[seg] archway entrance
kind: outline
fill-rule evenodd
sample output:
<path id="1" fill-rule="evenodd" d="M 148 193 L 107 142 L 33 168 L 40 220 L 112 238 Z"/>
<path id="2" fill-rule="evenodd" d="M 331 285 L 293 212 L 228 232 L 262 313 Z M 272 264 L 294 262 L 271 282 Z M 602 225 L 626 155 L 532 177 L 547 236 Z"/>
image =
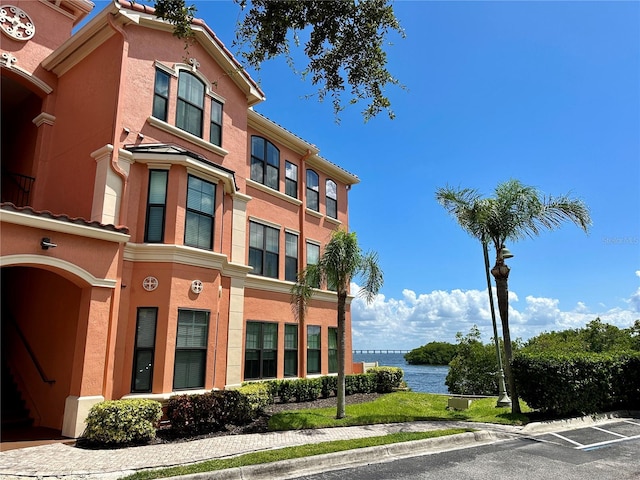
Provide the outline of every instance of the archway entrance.
<path id="1" fill-rule="evenodd" d="M 41 437 L 47 428 L 47 435 L 59 437 L 62 428 L 66 398 L 70 391 L 82 288 L 55 272 L 34 266 L 7 266 L 0 269 L 2 304 L 2 384 L 1 425 L 2 441 L 28 435 Z"/>

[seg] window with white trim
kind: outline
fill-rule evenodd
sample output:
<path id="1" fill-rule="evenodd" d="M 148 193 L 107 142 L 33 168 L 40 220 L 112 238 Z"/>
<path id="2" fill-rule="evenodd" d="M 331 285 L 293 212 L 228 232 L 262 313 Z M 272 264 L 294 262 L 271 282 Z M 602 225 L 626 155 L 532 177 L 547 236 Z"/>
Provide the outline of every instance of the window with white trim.
<path id="1" fill-rule="evenodd" d="M 178 309 L 178 320 L 175 355 L 173 389 L 175 390 L 204 388 L 205 380 L 206 361 L 209 320 L 210 311 L 198 310 Z"/>

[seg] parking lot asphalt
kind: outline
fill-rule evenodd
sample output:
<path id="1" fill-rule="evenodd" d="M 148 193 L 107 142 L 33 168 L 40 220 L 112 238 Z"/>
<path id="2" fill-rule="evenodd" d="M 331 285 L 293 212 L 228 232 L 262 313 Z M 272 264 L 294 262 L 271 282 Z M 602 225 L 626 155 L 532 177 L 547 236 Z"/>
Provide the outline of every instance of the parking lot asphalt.
<path id="1" fill-rule="evenodd" d="M 0 452 L 0 478 L 8 480 L 34 478 L 45 480 L 51 479 L 74 480 L 114 480 L 139 471 L 194 463 L 217 458 L 227 458 L 251 452 L 337 440 L 345 440 L 377 436 L 400 432 L 437 430 L 451 428 L 469 428 L 477 431 L 458 435 L 356 450 L 250 467 L 244 467 L 205 474 L 208 479 L 267 479 L 291 477 L 301 470 L 323 470 L 361 463 L 374 463 L 378 461 L 489 444 L 524 436 L 555 444 L 567 448 L 596 448 L 608 442 L 623 441 L 640 437 L 640 415 L 632 412 L 619 412 L 610 414 L 551 422 L 534 423 L 521 427 L 463 422 L 424 422 L 346 427 L 215 437 L 179 443 L 161 444 L 110 450 L 86 450 L 62 443 Z M 191 478 L 206 478 L 198 475 Z"/>

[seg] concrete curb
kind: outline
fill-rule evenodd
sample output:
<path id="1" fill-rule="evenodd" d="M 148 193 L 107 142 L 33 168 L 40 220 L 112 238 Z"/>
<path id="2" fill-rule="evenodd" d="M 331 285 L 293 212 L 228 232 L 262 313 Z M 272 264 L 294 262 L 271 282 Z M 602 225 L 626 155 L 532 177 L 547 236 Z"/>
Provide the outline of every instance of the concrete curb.
<path id="1" fill-rule="evenodd" d="M 556 420 L 541 422 L 533 422 L 524 426 L 521 431 L 522 434 L 536 434 L 554 431 L 561 429 L 567 430 L 587 427 L 612 421 L 622 418 L 640 418 L 640 411 L 626 411 L 616 411 L 571 418 L 560 420 Z"/>
<path id="2" fill-rule="evenodd" d="M 184 480 L 244 480 L 248 478 L 259 480 L 283 479 L 319 473 L 330 470 L 335 470 L 369 464 L 385 462 L 408 457 L 472 447 L 513 439 L 516 435 L 498 432 L 491 432 L 483 430 L 435 438 L 398 443 L 381 446 L 363 448 L 270 463 L 174 477 Z"/>

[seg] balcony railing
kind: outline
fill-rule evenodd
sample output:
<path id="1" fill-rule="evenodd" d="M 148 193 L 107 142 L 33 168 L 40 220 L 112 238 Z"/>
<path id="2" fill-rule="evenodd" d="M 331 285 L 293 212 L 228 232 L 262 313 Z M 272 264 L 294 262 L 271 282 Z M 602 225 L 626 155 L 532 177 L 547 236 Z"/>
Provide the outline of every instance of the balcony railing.
<path id="1" fill-rule="evenodd" d="M 35 178 L 29 176 L 2 170 L 1 197 L 2 202 L 10 202 L 17 206 L 26 206 L 30 204 L 30 196 Z"/>

